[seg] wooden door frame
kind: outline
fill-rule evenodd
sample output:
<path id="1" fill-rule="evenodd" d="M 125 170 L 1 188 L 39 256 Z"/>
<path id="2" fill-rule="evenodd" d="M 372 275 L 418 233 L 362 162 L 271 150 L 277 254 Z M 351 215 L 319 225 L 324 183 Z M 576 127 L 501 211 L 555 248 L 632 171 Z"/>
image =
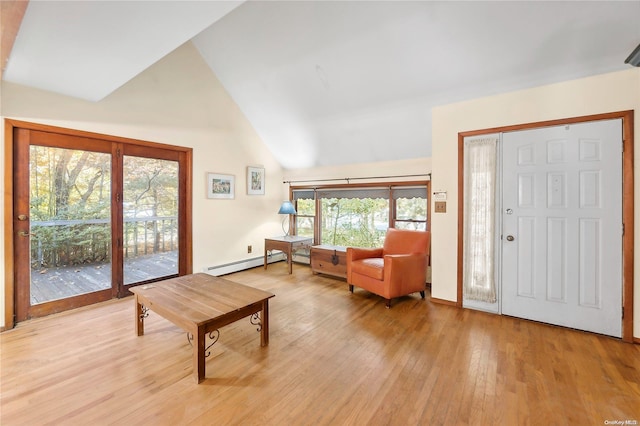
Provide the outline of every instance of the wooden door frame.
<path id="1" fill-rule="evenodd" d="M 622 151 L 622 221 L 624 229 L 622 240 L 622 295 L 623 307 L 622 330 L 622 341 L 634 343 L 633 327 L 634 309 L 633 299 L 634 295 L 634 267 L 633 262 L 634 238 L 634 110 L 614 112 L 537 122 L 462 132 L 458 133 L 458 198 L 457 293 L 456 306 L 462 307 L 463 297 L 463 240 L 464 218 L 463 214 L 464 198 L 464 139 L 468 137 L 494 133 L 500 133 L 553 126 L 616 119 L 622 119 L 623 142 Z"/>
<path id="2" fill-rule="evenodd" d="M 15 307 L 16 287 L 14 263 L 15 258 L 14 235 L 16 231 L 14 227 L 14 132 L 18 129 L 41 131 L 65 135 L 104 140 L 109 142 L 149 148 L 153 148 L 176 151 L 184 162 L 186 170 L 184 177 L 180 184 L 184 189 L 184 194 L 180 193 L 180 206 L 186 217 L 185 224 L 180 233 L 180 237 L 185 244 L 183 253 L 185 260 L 179 271 L 179 275 L 184 275 L 192 272 L 193 257 L 192 248 L 192 148 L 169 145 L 90 132 L 52 126 L 9 119 L 5 119 L 4 134 L 5 149 L 4 154 L 4 230 L 5 234 L 4 243 L 4 325 L 0 330 L 0 332 L 15 327 Z"/>

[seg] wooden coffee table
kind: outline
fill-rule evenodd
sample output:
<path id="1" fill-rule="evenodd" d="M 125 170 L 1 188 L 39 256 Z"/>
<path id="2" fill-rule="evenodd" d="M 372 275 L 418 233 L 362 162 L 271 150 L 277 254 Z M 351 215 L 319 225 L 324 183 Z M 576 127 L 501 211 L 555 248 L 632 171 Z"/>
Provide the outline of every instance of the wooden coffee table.
<path id="1" fill-rule="evenodd" d="M 219 337 L 219 328 L 249 316 L 252 324 L 257 325 L 261 335 L 261 346 L 268 346 L 269 334 L 268 301 L 275 294 L 202 273 L 198 273 L 170 279 L 154 283 L 132 287 L 130 291 L 135 294 L 135 324 L 137 336 L 142 336 L 144 332 L 144 319 L 151 310 L 187 331 L 189 340 L 193 346 L 193 376 L 197 383 L 203 382 L 205 375 L 205 354 Z M 206 346 L 207 335 L 212 342 Z"/>

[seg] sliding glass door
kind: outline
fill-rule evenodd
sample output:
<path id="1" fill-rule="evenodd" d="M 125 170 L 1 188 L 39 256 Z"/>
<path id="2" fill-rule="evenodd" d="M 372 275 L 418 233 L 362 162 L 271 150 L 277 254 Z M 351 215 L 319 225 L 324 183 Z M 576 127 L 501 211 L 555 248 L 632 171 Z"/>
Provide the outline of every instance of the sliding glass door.
<path id="1" fill-rule="evenodd" d="M 190 180 L 187 169 L 190 150 L 147 143 L 141 144 L 69 134 L 15 128 L 13 137 L 14 161 L 14 256 L 16 315 L 18 321 L 127 295 L 130 286 L 190 273 L 190 215 L 188 189 Z"/>

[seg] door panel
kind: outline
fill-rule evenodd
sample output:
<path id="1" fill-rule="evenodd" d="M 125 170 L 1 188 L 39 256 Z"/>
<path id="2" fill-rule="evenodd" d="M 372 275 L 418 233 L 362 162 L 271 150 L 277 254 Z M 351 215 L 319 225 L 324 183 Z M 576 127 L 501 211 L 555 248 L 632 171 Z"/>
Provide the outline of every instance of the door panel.
<path id="1" fill-rule="evenodd" d="M 29 210 L 31 243 L 30 258 L 31 271 L 30 288 L 30 304 L 34 305 L 111 288 L 111 188 L 110 181 L 111 167 L 110 154 L 96 152 L 30 145 L 30 206 Z"/>
<path id="2" fill-rule="evenodd" d="M 179 192 L 179 169 L 177 161 L 164 160 L 125 155 L 123 161 L 123 168 L 126 178 L 123 185 L 124 255 L 124 284 L 129 285 L 133 283 L 146 281 L 163 277 L 178 275 L 179 239 L 178 230 Z"/>
<path id="3" fill-rule="evenodd" d="M 109 146 L 103 143 L 91 143 L 85 138 L 67 136 L 62 147 L 55 147 L 55 137 L 48 137 L 48 133 L 17 129 L 14 138 L 14 226 L 16 230 L 14 240 L 15 254 L 14 263 L 16 286 L 15 312 L 17 321 L 61 311 L 110 299 L 114 293 L 111 284 L 111 217 L 110 154 L 102 151 Z"/>
<path id="4" fill-rule="evenodd" d="M 621 337 L 622 281 L 622 135 L 621 120 L 610 120 L 505 133 L 503 137 L 503 167 L 502 312 L 505 314 Z M 505 236 L 512 236 L 511 242 Z"/>
<path id="5" fill-rule="evenodd" d="M 580 239 L 583 243 L 581 246 L 579 262 L 579 272 L 580 296 L 579 305 L 587 307 L 598 308 L 601 304 L 601 300 L 600 296 L 602 289 L 601 275 L 599 271 L 599 261 L 602 257 L 600 251 L 599 238 L 601 221 L 596 219 L 580 219 Z"/>
<path id="6" fill-rule="evenodd" d="M 535 252 L 533 244 L 535 240 L 535 218 L 526 216 L 518 218 L 518 236 L 519 242 L 517 246 L 517 253 L 519 262 L 517 266 L 518 276 L 517 284 L 518 288 L 518 295 L 526 297 L 535 297 L 535 291 L 536 271 L 535 264 Z"/>
<path id="7" fill-rule="evenodd" d="M 567 222 L 566 218 L 547 218 L 547 225 L 548 240 L 547 259 L 548 268 L 547 275 L 547 292 L 549 301 L 553 301 L 566 303 L 566 281 L 567 277 L 565 267 L 567 263 L 567 245 L 566 236 Z"/>

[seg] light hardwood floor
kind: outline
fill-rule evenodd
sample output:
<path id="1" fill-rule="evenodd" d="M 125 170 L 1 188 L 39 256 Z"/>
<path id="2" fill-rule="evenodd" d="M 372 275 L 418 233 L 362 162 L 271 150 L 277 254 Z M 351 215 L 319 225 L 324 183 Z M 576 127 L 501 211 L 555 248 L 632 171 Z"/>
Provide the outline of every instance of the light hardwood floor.
<path id="1" fill-rule="evenodd" d="M 344 425 L 518 425 L 522 424 L 603 425 L 607 421 L 640 420 L 640 345 L 627 344 L 611 338 L 432 303 L 415 295 L 397 300 L 387 310 L 382 299 L 357 288 L 351 295 L 344 281 L 312 274 L 307 266 L 295 265 L 293 275 L 287 275 L 285 264 L 279 263 L 226 276 L 233 280 L 277 294 L 270 302 L 270 345 L 262 348 L 257 330 L 247 319 L 223 328 L 207 362 L 206 379 L 200 386 L 193 382 L 191 348 L 183 331 L 152 312 L 145 322 L 145 336 L 135 336 L 133 297 L 25 322 L 1 334 L 1 425 L 227 425 Z"/>

